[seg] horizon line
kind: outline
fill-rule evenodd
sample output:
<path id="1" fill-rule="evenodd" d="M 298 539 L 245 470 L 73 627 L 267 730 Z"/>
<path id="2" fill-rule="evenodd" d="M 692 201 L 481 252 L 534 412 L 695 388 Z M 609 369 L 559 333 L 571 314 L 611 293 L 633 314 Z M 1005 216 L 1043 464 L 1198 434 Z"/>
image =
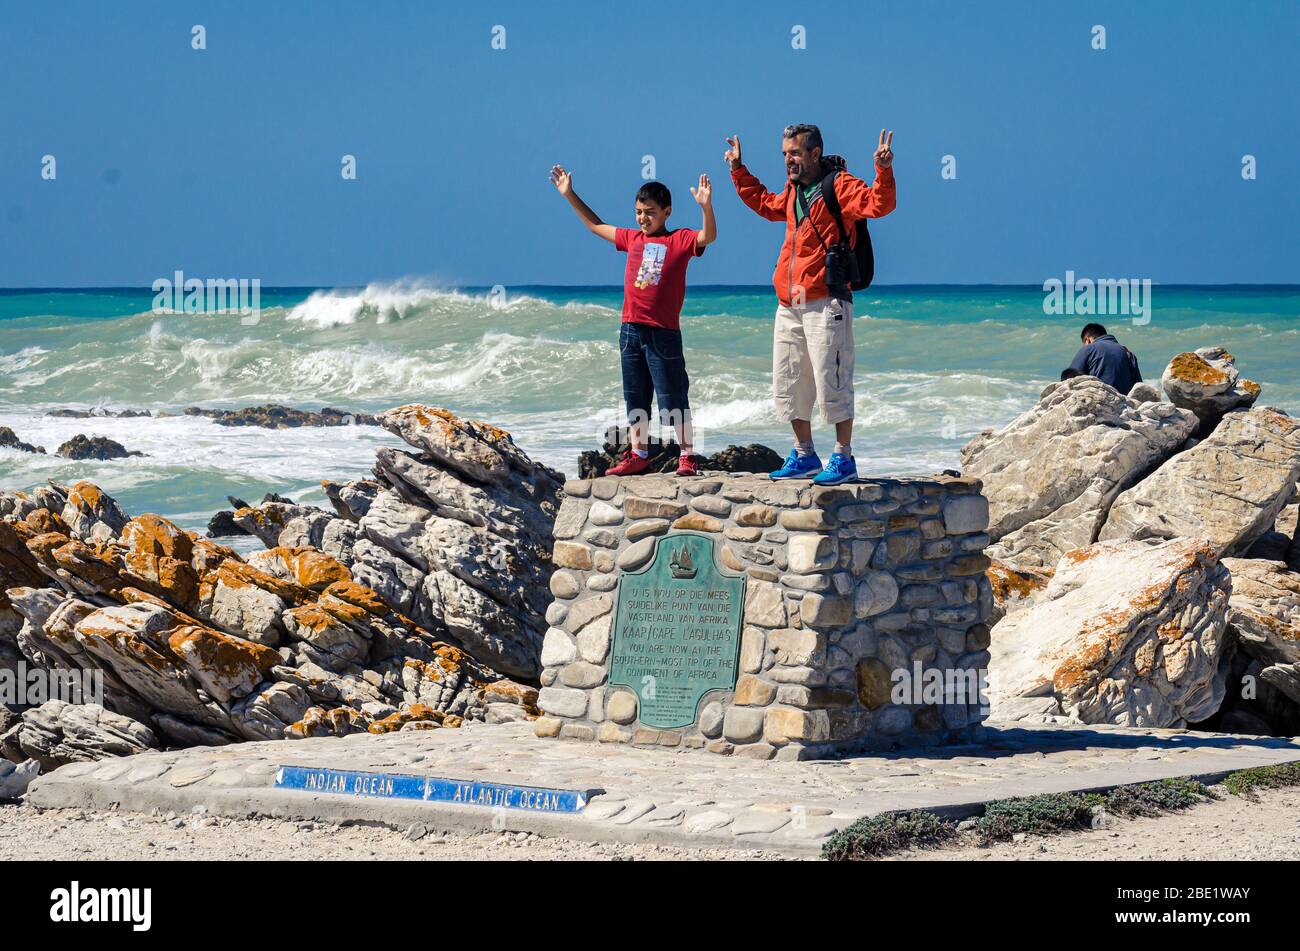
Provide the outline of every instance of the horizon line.
<path id="1" fill-rule="evenodd" d="M 512 284 L 459 284 L 429 285 L 413 284 L 410 289 L 440 291 L 491 289 L 500 286 L 506 289 L 517 288 L 623 290 L 623 284 L 556 284 L 519 282 Z M 0 287 L 0 294 L 58 292 L 126 291 L 156 293 L 151 285 L 68 285 L 59 286 Z M 954 282 L 924 283 L 872 283 L 869 289 L 944 288 L 968 289 L 975 288 L 1022 288 L 1043 289 L 1040 283 Z M 1212 289 L 1300 289 L 1300 283 L 1246 282 L 1216 283 L 1152 282 L 1152 287 Z M 377 283 L 387 286 L 403 284 L 400 279 L 379 282 L 373 281 L 363 284 L 279 284 L 261 286 L 264 291 L 338 290 L 360 290 Z M 710 283 L 689 285 L 696 289 L 755 288 L 769 289 L 771 282 L 757 283 Z M 1093 281 L 1097 278 L 1082 278 Z"/>

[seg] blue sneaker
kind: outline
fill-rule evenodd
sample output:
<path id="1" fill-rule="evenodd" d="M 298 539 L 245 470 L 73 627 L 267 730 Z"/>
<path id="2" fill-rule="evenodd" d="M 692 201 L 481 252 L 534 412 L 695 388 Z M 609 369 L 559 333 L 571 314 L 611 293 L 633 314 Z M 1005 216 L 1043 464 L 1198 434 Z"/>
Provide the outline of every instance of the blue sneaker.
<path id="1" fill-rule="evenodd" d="M 833 452 L 825 469 L 812 480 L 815 485 L 836 485 L 848 482 L 857 481 L 858 475 L 855 458 L 837 452 Z"/>
<path id="2" fill-rule="evenodd" d="M 800 455 L 796 449 L 792 449 L 781 468 L 771 473 L 770 478 L 774 480 L 793 479 L 808 479 L 822 472 L 822 464 L 816 453 L 811 453 L 807 455 Z"/>

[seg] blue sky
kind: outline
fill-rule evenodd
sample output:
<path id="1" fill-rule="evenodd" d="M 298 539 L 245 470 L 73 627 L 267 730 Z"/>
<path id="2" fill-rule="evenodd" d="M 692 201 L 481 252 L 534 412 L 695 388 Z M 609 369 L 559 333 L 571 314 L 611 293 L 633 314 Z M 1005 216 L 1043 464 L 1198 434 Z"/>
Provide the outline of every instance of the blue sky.
<path id="1" fill-rule="evenodd" d="M 0 130 L 0 286 L 145 285 L 178 269 L 197 277 L 258 277 L 267 285 L 353 284 L 416 277 L 447 284 L 618 284 L 623 266 L 611 247 L 589 236 L 545 179 L 552 162 L 568 164 L 580 194 L 609 222 L 628 225 L 645 154 L 675 194 L 674 225 L 699 226 L 688 188 L 703 170 L 714 176 L 720 239 L 691 271 L 696 283 L 766 283 L 782 234 L 739 204 L 722 160 L 724 134 L 740 133 L 747 163 L 771 188 L 780 186 L 779 129 L 792 120 L 817 122 L 833 150 L 866 176 L 880 127 L 894 129 L 899 209 L 873 227 L 879 283 L 1036 283 L 1066 273 L 1188 283 L 1300 283 L 1300 127 L 1295 120 L 1295 52 L 1300 6 L 1293 2 L 861 2 L 797 5 L 768 2 L 553 3 L 243 2 L 24 3 L 2 0 Z M 357 180 L 340 178 L 342 155 L 357 156 Z M 191 50 L 192 25 L 206 27 L 207 50 Z M 1106 26 L 1107 50 L 1090 48 L 1093 25 Z M 45 154 L 57 157 L 57 180 L 39 177 Z M 1257 180 L 1240 176 L 1244 154 L 1257 157 Z M 943 155 L 956 156 L 956 180 L 940 177 Z M 795 24 L 806 27 L 807 49 L 790 48 Z M 491 29 L 506 27 L 506 50 L 491 49 Z"/>

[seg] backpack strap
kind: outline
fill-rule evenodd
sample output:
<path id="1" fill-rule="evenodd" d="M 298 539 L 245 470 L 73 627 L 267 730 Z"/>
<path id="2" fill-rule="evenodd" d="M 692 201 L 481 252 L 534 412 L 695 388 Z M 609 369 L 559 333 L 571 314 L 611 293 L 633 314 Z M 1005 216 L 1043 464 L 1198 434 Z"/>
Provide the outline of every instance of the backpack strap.
<path id="1" fill-rule="evenodd" d="M 823 178 L 821 196 L 827 208 L 833 217 L 838 227 L 841 243 L 848 243 L 848 236 L 842 216 L 841 208 L 834 187 L 834 181 L 839 172 L 838 168 L 834 168 Z"/>

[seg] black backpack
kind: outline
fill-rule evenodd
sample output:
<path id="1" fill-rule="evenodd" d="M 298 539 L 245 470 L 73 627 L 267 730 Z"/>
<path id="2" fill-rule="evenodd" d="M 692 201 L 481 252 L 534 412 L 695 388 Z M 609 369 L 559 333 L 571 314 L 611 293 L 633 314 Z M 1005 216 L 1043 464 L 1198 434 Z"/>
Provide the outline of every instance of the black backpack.
<path id="1" fill-rule="evenodd" d="M 866 218 L 855 221 L 856 240 L 853 249 L 857 264 L 858 278 L 850 284 L 851 290 L 863 290 L 871 285 L 874 275 L 874 255 Z M 847 171 L 846 163 L 842 156 L 830 155 L 823 158 L 830 169 L 822 181 L 822 197 L 829 211 L 837 223 L 842 243 L 848 243 L 848 236 L 842 216 L 840 205 L 834 189 L 834 180 L 840 171 Z"/>

